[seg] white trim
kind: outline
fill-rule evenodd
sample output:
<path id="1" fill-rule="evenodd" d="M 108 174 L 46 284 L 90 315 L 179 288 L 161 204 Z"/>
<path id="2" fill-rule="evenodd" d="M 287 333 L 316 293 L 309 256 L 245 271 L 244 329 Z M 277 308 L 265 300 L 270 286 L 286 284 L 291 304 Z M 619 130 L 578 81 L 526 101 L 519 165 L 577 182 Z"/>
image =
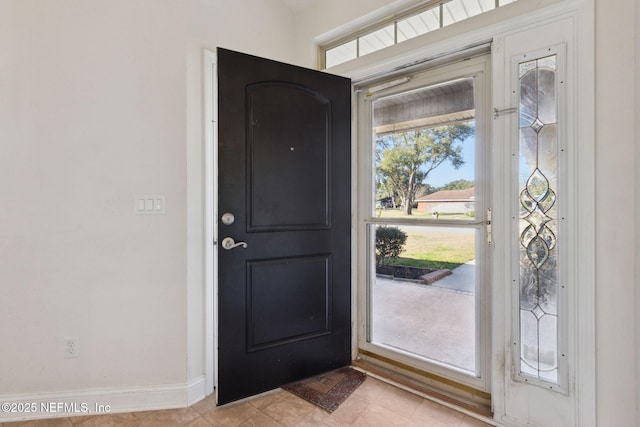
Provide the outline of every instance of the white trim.
<path id="1" fill-rule="evenodd" d="M 205 137 L 205 184 L 205 268 L 205 323 L 204 327 L 206 396 L 214 392 L 218 377 L 215 350 L 217 346 L 217 321 L 215 315 L 217 304 L 217 282 L 216 278 L 217 264 L 217 247 L 215 243 L 217 230 L 217 94 L 217 57 L 215 52 L 208 50 L 204 50 L 204 115 Z"/>
<path id="2" fill-rule="evenodd" d="M 351 273 L 351 320 L 352 324 L 351 345 L 351 359 L 355 361 L 358 355 L 359 319 L 358 315 L 359 293 L 358 279 L 360 272 L 358 264 L 353 262 L 357 259 L 360 250 L 358 237 L 359 229 L 357 225 L 357 221 L 359 210 L 359 192 L 352 190 L 360 188 L 361 182 L 359 172 L 359 154 L 358 97 L 355 89 L 352 85 L 352 92 L 351 101 L 352 105 L 351 136 L 351 185 L 352 189 L 351 194 L 351 258 L 352 262 Z"/>
<path id="3" fill-rule="evenodd" d="M 170 409 L 188 407 L 191 385 L 181 384 L 143 387 L 129 387 L 74 391 L 76 392 L 59 392 L 32 394 L 0 396 L 0 401 L 4 404 L 35 404 L 36 411 L 32 412 L 21 411 L 21 413 L 0 411 L 0 422 L 6 422 L 88 415 Z M 43 411 L 42 404 L 56 408 L 60 404 L 61 412 Z M 109 406 L 109 411 L 95 412 L 96 405 Z M 70 411 L 64 411 L 64 404 L 68 404 Z M 200 379 L 193 384 L 197 388 L 197 383 Z"/>
<path id="4" fill-rule="evenodd" d="M 577 176 L 578 187 L 576 197 L 578 201 L 576 227 L 581 240 L 580 253 L 576 261 L 576 283 L 580 283 L 580 289 L 575 298 L 577 308 L 576 323 L 581 331 L 576 339 L 577 364 L 576 369 L 576 415 L 577 425 L 585 427 L 596 426 L 596 299 L 595 269 L 596 261 L 595 253 L 596 243 L 596 207 L 594 193 L 596 187 L 595 144 L 595 0 L 585 0 L 577 6 L 577 24 L 574 43 L 579 44 L 575 66 L 576 86 L 576 133 L 574 137 L 581 145 L 575 156 L 575 172 Z"/>
<path id="5" fill-rule="evenodd" d="M 206 389 L 207 383 L 205 374 L 199 377 L 194 379 L 188 382 L 187 395 L 187 401 L 188 407 L 198 402 L 203 399 L 209 394 Z"/>
<path id="6" fill-rule="evenodd" d="M 492 154 L 492 163 L 494 167 L 491 186 L 493 191 L 492 232 L 495 246 L 492 261 L 492 308 L 493 312 L 492 327 L 492 397 L 492 410 L 495 418 L 499 419 L 500 415 L 506 410 L 504 401 L 505 389 L 504 381 L 506 357 L 509 352 L 509 344 L 504 337 L 504 326 L 510 323 L 511 314 L 509 310 L 509 295 L 498 291 L 497 285 L 509 280 L 504 268 L 505 260 L 509 259 L 509 246 L 502 243 L 508 238 L 509 232 L 508 182 L 508 174 L 502 165 L 509 165 L 511 161 L 509 150 L 501 150 L 495 149 Z M 493 82 L 505 82 L 504 63 L 500 61 L 504 43 L 502 38 L 494 38 L 492 46 L 492 68 Z M 508 132 L 507 120 L 494 120 L 492 128 L 492 139 L 496 149 L 501 141 L 496 140 L 496 135 Z M 503 109 L 511 105 L 498 97 L 500 93 L 497 83 L 492 85 L 494 108 Z"/>

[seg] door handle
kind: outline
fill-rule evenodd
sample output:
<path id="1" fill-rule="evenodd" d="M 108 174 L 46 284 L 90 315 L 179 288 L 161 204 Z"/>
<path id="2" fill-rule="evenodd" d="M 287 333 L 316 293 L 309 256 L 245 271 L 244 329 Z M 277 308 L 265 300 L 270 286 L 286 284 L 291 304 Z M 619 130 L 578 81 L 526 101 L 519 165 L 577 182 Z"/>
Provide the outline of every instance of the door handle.
<path id="1" fill-rule="evenodd" d="M 227 237 L 222 240 L 221 244 L 224 249 L 229 250 L 230 250 L 236 247 L 241 246 L 244 248 L 248 248 L 246 247 L 248 246 L 246 242 L 235 242 L 233 238 L 229 237 Z"/>

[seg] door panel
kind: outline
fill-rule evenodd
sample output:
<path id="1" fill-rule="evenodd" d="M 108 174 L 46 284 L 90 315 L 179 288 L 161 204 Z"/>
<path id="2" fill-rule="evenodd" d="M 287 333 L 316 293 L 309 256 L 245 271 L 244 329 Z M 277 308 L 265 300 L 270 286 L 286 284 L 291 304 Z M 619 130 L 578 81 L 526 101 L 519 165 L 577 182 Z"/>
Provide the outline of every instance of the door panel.
<path id="1" fill-rule="evenodd" d="M 296 380 L 349 364 L 351 343 L 350 220 L 351 85 L 348 79 L 218 48 L 218 216 L 232 212 L 235 220 L 230 224 L 219 222 L 219 242 L 228 237 L 247 244 L 228 249 L 220 245 L 218 263 L 218 403 L 222 404 L 275 388 Z"/>
<path id="2" fill-rule="evenodd" d="M 329 227 L 329 203 L 330 191 L 329 182 L 331 105 L 330 101 L 320 94 L 302 86 L 279 82 L 270 82 L 252 85 L 247 88 L 249 118 L 247 122 L 249 175 L 249 231 L 269 231 L 289 229 L 313 229 Z M 296 122 L 305 126 L 289 126 Z M 291 199 L 292 195 L 296 195 L 295 204 Z"/>
<path id="3" fill-rule="evenodd" d="M 329 334 L 331 329 L 329 313 L 331 312 L 330 289 L 330 262 L 329 255 L 322 256 L 287 258 L 253 261 L 248 262 L 248 312 L 249 318 L 248 351 L 254 351 L 287 343 L 305 340 L 311 337 Z M 298 286 L 303 282 L 305 286 Z"/>

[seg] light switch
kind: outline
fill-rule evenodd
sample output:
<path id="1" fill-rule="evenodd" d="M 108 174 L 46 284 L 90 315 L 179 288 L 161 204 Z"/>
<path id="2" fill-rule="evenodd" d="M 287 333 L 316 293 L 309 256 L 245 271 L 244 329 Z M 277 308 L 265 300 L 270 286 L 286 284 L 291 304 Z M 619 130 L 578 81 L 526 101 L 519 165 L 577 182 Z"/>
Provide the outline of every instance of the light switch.
<path id="1" fill-rule="evenodd" d="M 140 215 L 160 215 L 166 213 L 165 208 L 165 195 L 159 195 L 143 194 L 141 195 L 135 195 L 135 214 Z"/>

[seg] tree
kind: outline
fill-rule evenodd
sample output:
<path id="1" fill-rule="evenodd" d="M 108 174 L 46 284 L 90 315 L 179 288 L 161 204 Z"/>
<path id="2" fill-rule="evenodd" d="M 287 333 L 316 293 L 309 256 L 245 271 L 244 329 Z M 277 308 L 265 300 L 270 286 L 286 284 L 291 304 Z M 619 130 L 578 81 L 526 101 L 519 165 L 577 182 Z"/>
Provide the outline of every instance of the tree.
<path id="1" fill-rule="evenodd" d="M 422 185 L 431 172 L 444 162 L 449 161 L 456 170 L 464 164 L 461 153 L 462 147 L 460 143 L 474 132 L 473 125 L 468 123 L 458 123 L 448 125 L 404 131 L 382 136 L 377 139 L 376 161 L 377 165 L 377 181 L 386 188 L 401 197 L 405 215 L 411 215 L 416 193 Z"/>
<path id="2" fill-rule="evenodd" d="M 463 179 L 459 179 L 446 184 L 439 189 L 442 190 L 463 190 L 471 188 L 475 185 L 473 181 L 471 181 Z"/>

